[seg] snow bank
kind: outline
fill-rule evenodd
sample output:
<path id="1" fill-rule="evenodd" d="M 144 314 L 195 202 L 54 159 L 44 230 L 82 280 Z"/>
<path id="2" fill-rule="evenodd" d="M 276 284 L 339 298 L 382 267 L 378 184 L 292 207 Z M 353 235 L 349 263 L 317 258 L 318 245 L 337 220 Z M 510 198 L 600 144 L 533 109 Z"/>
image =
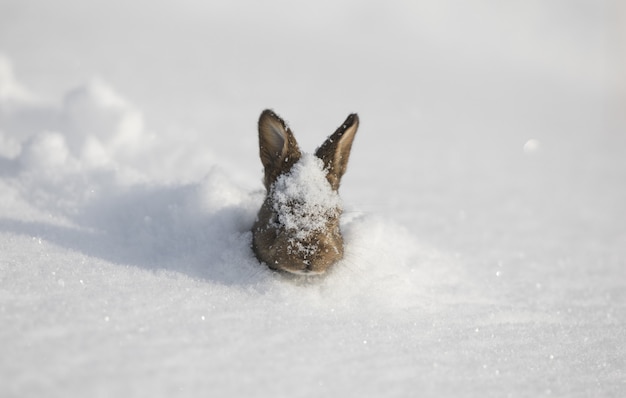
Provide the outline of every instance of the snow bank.
<path id="1" fill-rule="evenodd" d="M 56 207 L 66 202 L 67 210 L 89 198 L 127 186 L 157 182 L 161 184 L 176 183 L 197 180 L 208 172 L 215 161 L 210 147 L 184 147 L 179 140 L 180 131 L 169 131 L 158 135 L 146 127 L 142 113 L 102 80 L 97 78 L 79 87 L 68 91 L 60 101 L 46 100 L 28 93 L 15 78 L 6 57 L 1 59 L 0 67 L 0 152 L 4 173 L 20 180 L 20 186 L 45 197 L 45 207 Z"/>

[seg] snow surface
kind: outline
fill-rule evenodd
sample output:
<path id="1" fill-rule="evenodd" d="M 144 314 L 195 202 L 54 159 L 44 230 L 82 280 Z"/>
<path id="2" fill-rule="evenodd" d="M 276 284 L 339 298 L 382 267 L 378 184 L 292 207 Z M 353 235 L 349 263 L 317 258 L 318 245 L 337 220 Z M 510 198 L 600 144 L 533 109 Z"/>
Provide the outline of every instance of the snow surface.
<path id="1" fill-rule="evenodd" d="M 626 391 L 626 159 L 624 8 L 616 1 L 441 2 L 234 2 L 62 1 L 23 0 L 0 2 L 0 253 L 0 397 L 170 396 L 623 396 Z M 361 122 L 341 190 L 346 257 L 323 278 L 286 277 L 263 268 L 252 255 L 250 228 L 264 196 L 256 130 L 257 115 L 269 106 L 290 121 L 303 150 L 313 151 L 350 112 L 358 112 Z"/>

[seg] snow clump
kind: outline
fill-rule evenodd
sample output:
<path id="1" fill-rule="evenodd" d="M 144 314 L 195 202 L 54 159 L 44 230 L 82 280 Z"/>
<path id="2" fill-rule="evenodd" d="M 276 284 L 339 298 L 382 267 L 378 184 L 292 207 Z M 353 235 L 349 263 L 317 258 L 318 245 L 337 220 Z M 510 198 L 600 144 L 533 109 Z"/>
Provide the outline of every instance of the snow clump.
<path id="1" fill-rule="evenodd" d="M 326 226 L 328 220 L 339 216 L 341 212 L 341 201 L 337 192 L 333 190 L 327 179 L 323 161 L 319 158 L 312 154 L 303 154 L 301 158 L 292 168 L 289 173 L 281 175 L 272 186 L 270 190 L 270 197 L 273 204 L 273 208 L 277 215 L 277 224 L 288 230 L 295 232 L 295 238 L 299 240 L 307 239 L 314 233 L 323 231 Z"/>

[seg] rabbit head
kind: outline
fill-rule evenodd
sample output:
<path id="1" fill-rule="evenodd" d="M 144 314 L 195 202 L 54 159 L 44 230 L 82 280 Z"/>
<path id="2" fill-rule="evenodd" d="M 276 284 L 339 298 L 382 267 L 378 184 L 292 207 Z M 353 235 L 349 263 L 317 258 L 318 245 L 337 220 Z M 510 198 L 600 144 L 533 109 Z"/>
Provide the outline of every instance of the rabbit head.
<path id="1" fill-rule="evenodd" d="M 258 126 L 259 134 L 260 157 L 264 168 L 264 184 L 268 192 L 253 227 L 253 250 L 258 260 L 264 263 L 271 269 L 300 274 L 321 274 L 343 257 L 343 240 L 340 229 L 340 219 L 342 208 L 338 193 L 341 178 L 346 170 L 352 144 L 359 122 L 357 114 L 350 114 L 345 122 L 312 154 L 301 153 L 293 133 L 284 121 L 271 110 L 265 110 L 260 117 Z"/>

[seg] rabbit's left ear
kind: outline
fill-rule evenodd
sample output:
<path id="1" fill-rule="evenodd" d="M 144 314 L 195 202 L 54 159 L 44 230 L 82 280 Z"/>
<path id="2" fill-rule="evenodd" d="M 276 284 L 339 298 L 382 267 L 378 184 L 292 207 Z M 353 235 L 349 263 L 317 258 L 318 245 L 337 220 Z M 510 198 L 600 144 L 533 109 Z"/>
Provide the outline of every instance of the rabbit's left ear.
<path id="1" fill-rule="evenodd" d="M 346 170 L 352 145 L 359 123 L 359 119 L 357 114 L 350 114 L 346 120 L 317 150 L 315 155 L 323 160 L 327 173 L 327 178 L 333 189 L 336 190 L 339 188 L 341 178 Z"/>
<path id="2" fill-rule="evenodd" d="M 298 145 L 290 129 L 284 121 L 271 110 L 264 110 L 261 115 L 258 124 L 260 157 L 264 167 L 264 182 L 267 190 L 281 174 L 288 172 L 295 163 L 300 159 L 301 155 Z"/>

